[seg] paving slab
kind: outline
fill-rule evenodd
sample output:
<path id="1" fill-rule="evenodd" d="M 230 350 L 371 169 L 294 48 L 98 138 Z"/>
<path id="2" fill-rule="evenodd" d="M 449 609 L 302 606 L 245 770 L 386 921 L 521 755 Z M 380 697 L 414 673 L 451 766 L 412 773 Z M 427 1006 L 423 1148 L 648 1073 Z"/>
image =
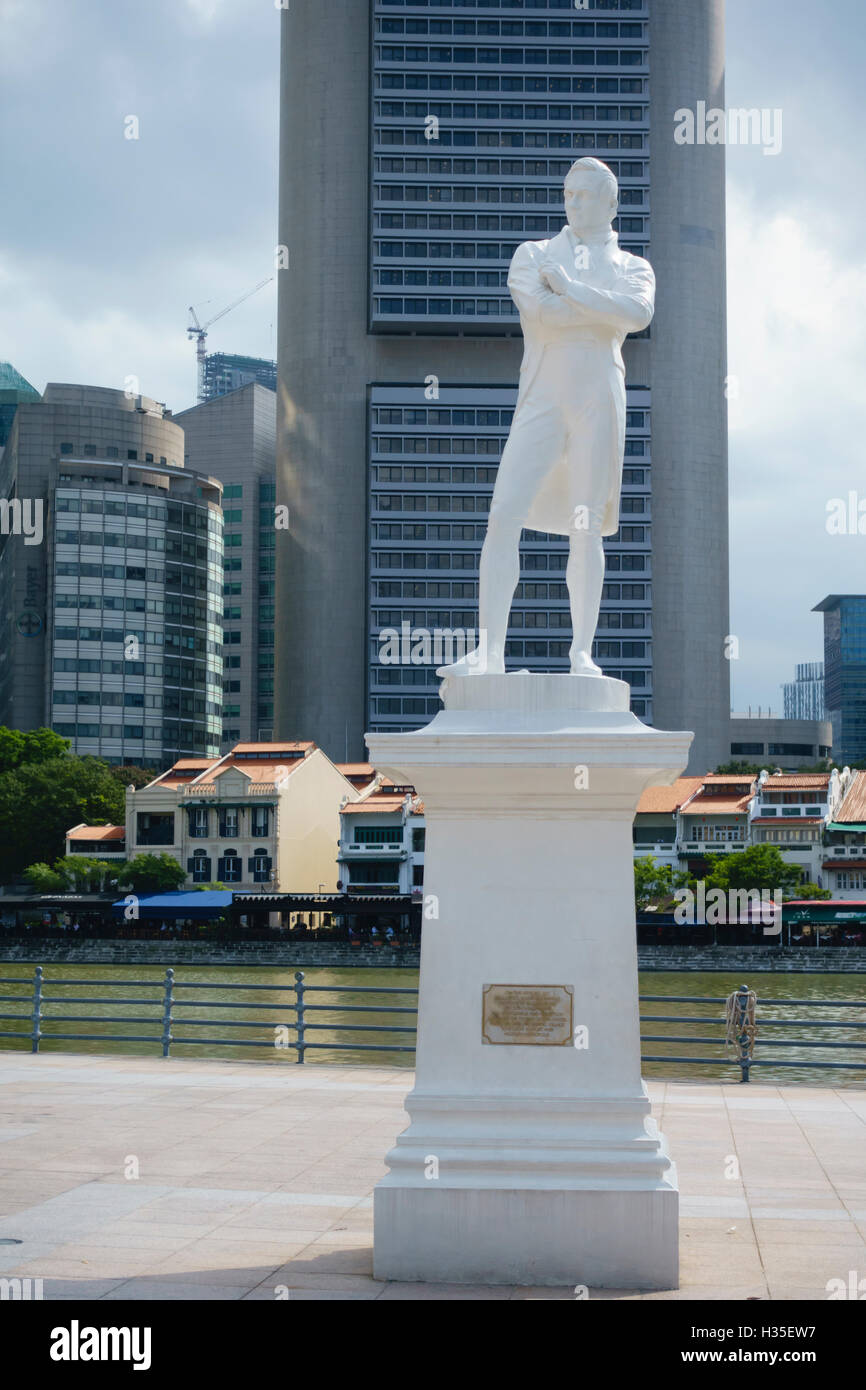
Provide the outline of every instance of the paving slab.
<path id="1" fill-rule="evenodd" d="M 407 1122 L 402 1103 L 414 1077 L 403 1068 L 227 1063 L 195 1058 L 155 1058 L 0 1053 L 0 1237 L 21 1240 L 20 1246 L 0 1246 L 0 1275 L 43 1279 L 45 1299 L 110 1301 L 205 1300 L 574 1301 L 575 1289 L 457 1286 L 375 1281 L 372 1276 L 373 1188 L 385 1170 L 383 1157 Z M 591 1300 L 827 1299 L 827 1281 L 866 1273 L 866 1091 L 661 1081 L 647 1083 L 655 1116 L 668 1137 L 681 1177 L 681 1287 L 669 1291 L 589 1290 Z"/>

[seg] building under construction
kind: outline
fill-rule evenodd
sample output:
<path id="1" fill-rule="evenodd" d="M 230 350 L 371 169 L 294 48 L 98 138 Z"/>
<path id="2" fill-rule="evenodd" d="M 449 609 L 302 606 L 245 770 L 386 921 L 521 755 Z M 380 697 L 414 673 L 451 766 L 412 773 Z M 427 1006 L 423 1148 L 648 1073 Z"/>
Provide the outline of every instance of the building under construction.
<path id="1" fill-rule="evenodd" d="M 219 353 L 206 355 L 204 378 L 204 400 L 210 400 L 229 393 L 243 386 L 255 382 L 275 392 L 277 383 L 277 362 L 257 358 Z"/>

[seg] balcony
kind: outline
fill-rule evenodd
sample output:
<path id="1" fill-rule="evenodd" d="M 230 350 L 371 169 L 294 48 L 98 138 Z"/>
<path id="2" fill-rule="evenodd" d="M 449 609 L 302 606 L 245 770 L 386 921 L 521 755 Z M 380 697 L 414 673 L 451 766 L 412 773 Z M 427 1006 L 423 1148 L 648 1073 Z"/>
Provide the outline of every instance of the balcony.
<path id="1" fill-rule="evenodd" d="M 278 794 L 285 783 L 254 783 L 241 793 L 226 793 L 225 800 L 232 804 L 245 801 L 249 798 L 256 799 L 265 796 L 273 797 Z M 184 800 L 218 800 L 221 788 L 213 784 L 205 784 L 199 787 L 186 786 L 181 789 L 181 795 Z"/>
<path id="2" fill-rule="evenodd" d="M 345 841 L 347 842 L 340 842 L 338 858 L 358 858 L 362 860 L 366 858 L 385 857 L 395 860 L 405 861 L 408 856 L 408 852 L 402 844 L 371 844 Z"/>

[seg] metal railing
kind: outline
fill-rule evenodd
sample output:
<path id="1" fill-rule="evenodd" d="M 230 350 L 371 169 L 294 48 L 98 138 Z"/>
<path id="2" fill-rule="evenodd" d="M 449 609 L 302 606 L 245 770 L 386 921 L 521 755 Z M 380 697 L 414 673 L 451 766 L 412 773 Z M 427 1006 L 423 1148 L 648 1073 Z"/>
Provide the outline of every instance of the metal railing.
<path id="1" fill-rule="evenodd" d="M 26 1023 L 26 1030 L 0 1029 L 0 1037 L 28 1041 L 35 1055 L 44 1041 L 132 1042 L 159 1045 L 167 1059 L 173 1045 L 294 1049 L 299 1065 L 312 1050 L 356 1052 L 415 1052 L 414 1043 L 406 1041 L 312 1041 L 310 1034 L 353 1035 L 416 1035 L 417 987 L 307 985 L 302 970 L 294 973 L 294 984 L 227 984 L 178 981 L 172 968 L 153 981 L 47 978 L 40 965 L 31 977 L 0 977 L 0 986 L 30 985 L 29 995 L 0 993 L 0 1004 L 28 1005 L 28 1012 L 0 1012 L 0 1022 Z M 755 1057 L 747 1047 L 738 1058 L 725 1055 L 725 1014 L 642 1014 L 641 1023 L 701 1024 L 717 1030 L 713 1037 L 688 1034 L 641 1034 L 641 1044 L 681 1044 L 722 1050 L 722 1055 L 645 1054 L 641 1063 L 738 1067 L 745 1083 L 754 1067 L 809 1068 L 866 1071 L 866 1061 L 764 1055 L 762 1039 Z M 765 1010 L 866 1009 L 866 1000 L 802 1000 L 758 998 L 758 1035 L 766 1029 L 866 1030 L 866 1020 L 766 1017 Z M 772 1037 L 771 1048 L 865 1051 L 866 1041 Z M 640 1003 L 725 1006 L 720 997 L 640 995 Z M 64 1031 L 70 1023 L 129 1026 L 148 1025 L 160 1031 L 111 1033 Z M 206 1009 L 277 1014 L 277 1018 L 190 1017 L 185 1011 Z M 102 1005 L 137 1006 L 133 1014 L 66 1013 L 68 1005 Z M 321 1018 L 325 1015 L 413 1015 L 413 1021 L 386 1023 Z M 413 1003 L 341 1002 L 347 996 L 409 996 Z M 240 1036 L 238 1030 L 272 1030 L 269 1040 Z M 200 992 L 241 994 L 242 1000 L 203 998 Z M 81 989 L 101 993 L 70 996 L 55 992 Z M 277 994 L 278 1000 L 256 1001 L 256 993 Z M 338 1002 L 325 1002 L 321 996 L 339 996 Z M 155 1011 L 142 1017 L 141 1008 L 151 1008 Z M 308 1002 L 308 996 L 318 996 L 321 1002 Z M 218 1034 L 220 1030 L 232 1030 L 228 1036 Z M 149 995 L 125 991 L 150 991 Z"/>
<path id="2" fill-rule="evenodd" d="M 415 1025 L 310 1021 L 308 1015 L 328 1013 L 417 1014 L 417 1007 L 377 1003 L 363 1004 L 307 1003 L 307 994 L 418 995 L 418 988 L 325 986 L 305 985 L 303 971 L 294 972 L 295 985 L 198 983 L 175 980 L 175 969 L 166 969 L 163 981 L 70 979 L 59 976 L 50 982 L 58 989 L 119 990 L 145 990 L 161 994 L 156 998 L 139 995 L 66 996 L 46 992 L 45 968 L 37 966 L 32 979 L 0 977 L 0 985 L 31 983 L 31 1006 L 28 1014 L 0 1013 L 0 1021 L 28 1022 L 27 1032 L 0 1029 L 0 1037 L 30 1041 L 32 1054 L 38 1053 L 43 1040 L 161 1043 L 163 1057 L 170 1057 L 172 1045 L 237 1046 L 296 1049 L 298 1063 L 303 1063 L 309 1050 L 414 1052 L 414 1044 L 362 1041 L 347 1043 L 310 1041 L 307 1035 L 312 1032 L 415 1034 Z M 161 1025 L 161 1034 L 45 1031 L 42 1022 L 112 1025 Z M 291 1002 L 245 1002 L 181 997 L 179 991 L 254 992 L 296 996 Z M 270 1011 L 280 1014 L 294 1014 L 294 1018 L 237 1020 L 218 1016 L 206 1019 L 187 1017 L 177 1011 L 202 1008 L 238 1011 Z M 152 1006 L 159 1011 L 148 1015 L 68 1014 L 61 1008 L 70 1004 Z M 276 1036 L 270 1039 L 179 1034 L 176 1028 L 218 1028 L 272 1030 Z M 0 1002 L 25 1003 L 25 995 L 2 993 Z M 286 1035 L 289 1028 L 297 1033 L 293 1041 Z M 61 1006 L 56 1013 L 51 1006 Z"/>
<path id="3" fill-rule="evenodd" d="M 802 1067 L 866 1071 L 866 1062 L 813 1060 L 804 1058 L 793 1059 L 762 1055 L 756 1057 L 744 1046 L 744 1055 L 733 1058 L 724 1057 L 723 1065 L 740 1067 L 742 1082 L 749 1082 L 751 1069 L 757 1066 L 772 1067 Z M 866 1021 L 809 1019 L 767 1018 L 758 1016 L 758 1034 L 765 1028 L 850 1029 L 866 1029 Z M 758 1009 L 793 1008 L 799 1009 L 828 1008 L 866 1009 L 866 1000 L 807 1000 L 766 998 L 756 1000 Z M 776 1037 L 771 1046 L 784 1048 L 849 1049 L 860 1051 L 866 1050 L 866 1042 L 812 1041 Z M 722 1038 L 672 1035 L 641 1035 L 641 1043 L 680 1043 L 715 1046 L 724 1045 L 724 1031 Z M 641 1016 L 641 1023 L 702 1024 L 726 1021 L 708 1016 L 652 1014 Z M 725 1005 L 726 1000 L 715 997 L 640 995 L 640 1002 L 670 1004 L 676 1003 Z M 656 1055 L 642 1055 L 641 1063 L 660 1062 L 689 1065 L 713 1063 L 714 1057 Z"/>

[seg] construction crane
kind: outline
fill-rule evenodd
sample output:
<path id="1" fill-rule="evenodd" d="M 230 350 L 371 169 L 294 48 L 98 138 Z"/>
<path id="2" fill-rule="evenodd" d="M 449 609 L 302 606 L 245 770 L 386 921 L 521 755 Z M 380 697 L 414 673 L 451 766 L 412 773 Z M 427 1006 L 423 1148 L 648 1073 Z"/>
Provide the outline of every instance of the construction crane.
<path id="1" fill-rule="evenodd" d="M 196 339 L 197 375 L 197 399 L 200 404 L 206 399 L 205 390 L 206 368 L 206 344 L 208 331 L 214 323 L 232 311 L 254 295 L 272 281 L 274 277 L 270 276 L 245 293 L 238 299 L 210 319 L 203 326 L 200 322 L 193 306 L 188 306 L 192 321 L 187 329 L 188 337 Z"/>

